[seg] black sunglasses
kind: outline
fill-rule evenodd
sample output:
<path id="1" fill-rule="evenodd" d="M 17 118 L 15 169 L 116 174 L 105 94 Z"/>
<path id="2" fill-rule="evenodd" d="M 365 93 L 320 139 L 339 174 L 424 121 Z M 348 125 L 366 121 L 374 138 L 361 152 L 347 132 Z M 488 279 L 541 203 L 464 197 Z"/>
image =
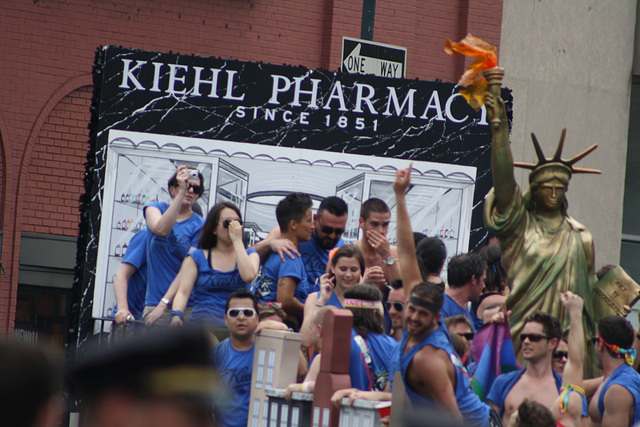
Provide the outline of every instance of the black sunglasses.
<path id="1" fill-rule="evenodd" d="M 241 313 L 243 314 L 245 318 L 252 318 L 256 315 L 256 311 L 252 308 L 232 308 L 227 311 L 227 316 L 231 318 L 237 318 L 240 314 Z"/>
<path id="2" fill-rule="evenodd" d="M 544 335 L 535 333 L 531 334 L 524 334 L 524 333 L 520 335 L 520 339 L 522 343 L 523 342 L 528 338 L 529 338 L 530 342 L 538 342 L 542 340 L 543 339 L 549 339 L 549 337 Z"/>
<path id="3" fill-rule="evenodd" d="M 600 338 L 598 337 L 595 337 L 591 338 L 591 340 L 594 345 L 599 341 L 600 341 Z"/>
<path id="4" fill-rule="evenodd" d="M 473 339 L 474 335 L 474 333 L 473 332 L 470 332 L 466 333 L 457 333 L 457 335 L 464 338 L 468 341 L 470 341 Z"/>
<path id="5" fill-rule="evenodd" d="M 386 301 L 385 304 L 387 311 L 390 311 L 392 307 L 397 311 L 401 312 L 404 308 L 404 303 L 396 301 Z"/>
<path id="6" fill-rule="evenodd" d="M 189 183 L 187 188 L 187 192 L 188 191 L 192 189 L 194 193 L 200 196 L 204 193 L 204 187 L 200 185 L 197 185 Z M 180 184 L 176 183 L 172 186 L 177 187 L 179 187 L 179 185 Z"/>
<path id="7" fill-rule="evenodd" d="M 558 360 L 562 360 L 560 359 L 564 358 L 568 359 L 568 352 L 566 351 L 554 351 L 553 354 L 553 359 Z"/>
<path id="8" fill-rule="evenodd" d="M 237 221 L 240 225 L 244 225 L 243 224 L 242 220 L 238 218 L 239 219 L 225 219 L 222 224 L 224 228 L 228 228 L 230 224 L 233 221 Z"/>
<path id="9" fill-rule="evenodd" d="M 334 228 L 327 226 L 322 225 L 320 227 L 323 233 L 327 234 L 328 235 L 335 233 L 337 237 L 338 236 L 341 235 L 345 232 L 345 228 Z"/>

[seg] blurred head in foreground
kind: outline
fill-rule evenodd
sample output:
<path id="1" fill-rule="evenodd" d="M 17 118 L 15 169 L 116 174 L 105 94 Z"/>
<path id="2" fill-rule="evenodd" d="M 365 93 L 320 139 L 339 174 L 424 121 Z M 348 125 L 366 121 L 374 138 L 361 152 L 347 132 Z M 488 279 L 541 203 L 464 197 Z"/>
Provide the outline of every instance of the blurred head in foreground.
<path id="1" fill-rule="evenodd" d="M 49 427 L 58 426 L 62 415 L 61 394 L 62 382 L 61 367 L 59 361 L 51 354 L 46 353 L 43 349 L 32 345 L 14 343 L 0 340 L 0 424 L 15 427 Z"/>
<path id="2" fill-rule="evenodd" d="M 212 409 L 219 385 L 210 361 L 210 343 L 204 330 L 185 328 L 154 331 L 132 337 L 106 349 L 93 349 L 71 369 L 71 383 L 75 399 L 79 402 L 82 426 L 101 427 L 117 426 L 122 427 L 134 426 L 139 427 L 198 427 L 213 426 Z"/>

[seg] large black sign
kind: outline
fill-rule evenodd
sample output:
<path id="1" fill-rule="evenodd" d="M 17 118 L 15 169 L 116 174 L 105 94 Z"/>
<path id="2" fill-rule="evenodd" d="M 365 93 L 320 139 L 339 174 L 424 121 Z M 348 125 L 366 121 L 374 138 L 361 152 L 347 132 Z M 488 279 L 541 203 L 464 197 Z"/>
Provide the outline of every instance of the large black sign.
<path id="1" fill-rule="evenodd" d="M 96 56 L 90 144 L 85 184 L 87 192 L 84 198 L 76 286 L 76 312 L 81 326 L 79 340 L 91 332 L 90 317 L 102 207 L 109 131 L 120 130 L 276 146 L 470 166 L 477 168 L 469 250 L 476 248 L 485 236 L 481 211 L 482 200 L 491 186 L 490 169 L 490 131 L 484 111 L 474 112 L 457 93 L 455 84 L 349 74 L 282 65 L 243 62 L 218 58 L 142 51 L 120 47 L 107 46 L 99 49 Z M 503 93 L 510 113 L 511 100 L 510 91 L 504 88 Z"/>

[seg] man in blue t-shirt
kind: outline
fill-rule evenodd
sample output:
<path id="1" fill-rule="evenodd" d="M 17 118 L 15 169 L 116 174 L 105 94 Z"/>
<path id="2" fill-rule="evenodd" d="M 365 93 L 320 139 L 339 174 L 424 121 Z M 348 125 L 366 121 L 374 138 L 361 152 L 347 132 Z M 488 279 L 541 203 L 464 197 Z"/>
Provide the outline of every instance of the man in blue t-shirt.
<path id="1" fill-rule="evenodd" d="M 294 329 L 298 329 L 301 323 L 301 319 L 304 309 L 304 303 L 309 292 L 309 288 L 306 271 L 301 257 L 296 255 L 291 259 L 287 257 L 282 261 L 278 253 L 272 252 L 264 265 L 263 274 L 256 286 L 255 291 L 261 302 L 280 301 L 287 316 L 287 321 Z M 302 193 L 291 193 L 278 203 L 276 210 L 276 216 L 283 238 L 291 241 L 297 248 L 301 242 L 310 240 L 314 226 L 312 215 L 312 201 L 309 195 Z"/>
<path id="2" fill-rule="evenodd" d="M 115 314 L 115 321 L 117 325 L 123 325 L 132 320 L 142 320 L 147 282 L 147 260 L 146 251 L 147 245 L 148 229 L 144 228 L 133 236 L 128 245 L 128 249 L 114 278 L 114 290 L 117 306 Z"/>
<path id="3" fill-rule="evenodd" d="M 220 402 L 214 409 L 216 426 L 225 427 L 247 427 L 250 400 L 255 341 L 259 322 L 263 329 L 288 330 L 282 322 L 271 320 L 259 320 L 259 311 L 256 297 L 251 291 L 240 288 L 229 295 L 225 307 L 224 321 L 230 333 L 229 337 L 214 347 L 212 354 L 213 364 L 223 382 L 226 389 L 226 401 Z"/>
<path id="4" fill-rule="evenodd" d="M 251 381 L 255 340 L 255 332 L 259 322 L 257 299 L 250 291 L 243 289 L 238 289 L 231 294 L 226 302 L 224 320 L 230 334 L 228 338 L 218 344 L 213 350 L 213 363 L 227 390 L 227 401 L 217 406 L 215 410 L 216 425 L 224 427 L 246 427 L 248 418 L 248 410 L 250 402 Z"/>
<path id="5" fill-rule="evenodd" d="M 330 251 L 343 245 L 345 241 L 341 238 L 344 233 L 348 216 L 348 205 L 340 198 L 332 196 L 324 198 L 321 203 L 315 216 L 314 230 L 312 234 L 312 238 L 308 241 L 300 243 L 298 249 L 303 260 L 307 274 L 309 283 L 313 290 L 319 290 L 319 277 L 326 272 Z"/>
<path id="6" fill-rule="evenodd" d="M 442 318 L 458 315 L 465 315 L 470 321 L 473 326 L 474 320 L 468 306 L 470 302 L 477 301 L 485 286 L 484 281 L 486 277 L 486 261 L 480 256 L 476 254 L 468 253 L 454 256 L 449 263 L 447 271 L 448 277 L 448 286 L 445 291 L 444 298 L 444 302 L 441 311 Z"/>
<path id="7" fill-rule="evenodd" d="M 262 260 L 266 261 L 271 252 L 278 252 L 283 263 L 287 256 L 293 260 L 298 254 L 302 258 L 311 290 L 319 290 L 319 277 L 325 273 L 329 259 L 329 254 L 332 250 L 341 246 L 345 243 L 342 237 L 344 233 L 348 216 L 348 206 L 340 197 L 331 196 L 323 199 L 314 218 L 314 228 L 311 240 L 302 242 L 296 247 L 291 241 L 282 238 L 280 227 L 274 228 L 266 239 L 254 246 L 259 253 Z"/>

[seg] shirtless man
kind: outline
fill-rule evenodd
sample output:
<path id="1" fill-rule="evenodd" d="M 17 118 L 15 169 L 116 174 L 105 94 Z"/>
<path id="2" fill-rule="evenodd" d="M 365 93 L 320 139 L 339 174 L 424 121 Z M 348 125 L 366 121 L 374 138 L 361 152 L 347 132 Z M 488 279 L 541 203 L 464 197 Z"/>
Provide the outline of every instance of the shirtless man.
<path id="1" fill-rule="evenodd" d="M 525 320 L 523 331 L 519 337 L 522 343 L 523 357 L 528 363 L 526 369 L 507 373 L 499 376 L 493 384 L 487 398 L 491 405 L 502 417 L 503 425 L 507 425 L 512 414 L 524 400 L 528 398 L 536 401 L 551 409 L 562 385 L 562 379 L 552 368 L 552 355 L 557 346 L 561 336 L 561 327 L 558 320 L 547 314 L 539 311 L 534 313 Z"/>
<path id="2" fill-rule="evenodd" d="M 597 389 L 590 402 L 589 409 L 590 425 L 612 427 L 636 425 L 640 418 L 640 375 L 632 368 L 635 352 L 632 348 L 634 337 L 634 330 L 630 323 L 620 316 L 610 316 L 599 321 L 598 329 L 594 342 L 598 364 L 604 375 L 604 381 Z"/>
<path id="3" fill-rule="evenodd" d="M 359 225 L 363 233 L 363 238 L 354 243 L 363 253 L 366 267 L 363 283 L 371 282 L 376 284 L 382 293 L 386 295 L 388 291 L 388 284 L 394 280 L 401 278 L 399 268 L 397 247 L 389 244 L 387 233 L 391 219 L 391 213 L 389 207 L 382 199 L 372 198 L 362 203 L 360 214 Z"/>

